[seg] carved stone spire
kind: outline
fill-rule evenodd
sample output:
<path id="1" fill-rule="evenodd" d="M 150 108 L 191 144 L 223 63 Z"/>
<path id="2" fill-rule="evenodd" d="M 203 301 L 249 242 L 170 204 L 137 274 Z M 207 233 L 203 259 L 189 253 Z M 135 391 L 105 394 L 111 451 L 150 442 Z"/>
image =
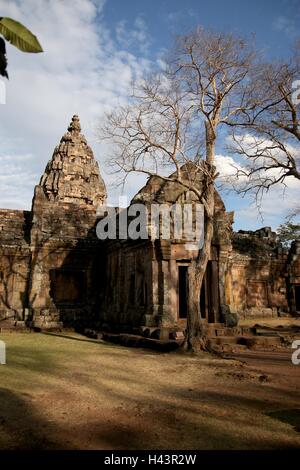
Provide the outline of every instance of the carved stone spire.
<path id="1" fill-rule="evenodd" d="M 58 201 L 97 206 L 103 204 L 106 199 L 106 190 L 104 182 L 100 174 L 98 164 L 94 158 L 93 153 L 81 131 L 80 121 L 78 116 L 74 115 L 66 133 L 63 136 L 59 144 L 55 149 L 52 158 L 48 163 L 40 181 L 40 185 L 47 198 L 52 201 Z"/>
<path id="2" fill-rule="evenodd" d="M 81 128 L 79 118 L 77 115 L 74 115 L 72 118 L 72 120 L 68 128 L 68 131 L 73 135 L 74 135 L 78 136 L 81 131 Z"/>

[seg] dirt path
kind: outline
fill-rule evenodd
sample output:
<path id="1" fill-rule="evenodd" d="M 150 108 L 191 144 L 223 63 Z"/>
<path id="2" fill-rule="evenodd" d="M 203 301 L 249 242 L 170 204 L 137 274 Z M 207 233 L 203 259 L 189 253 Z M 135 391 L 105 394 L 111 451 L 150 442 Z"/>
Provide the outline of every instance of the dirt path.
<path id="1" fill-rule="evenodd" d="M 189 356 L 177 353 L 159 353 L 138 349 L 132 349 L 95 341 L 73 334 L 58 336 L 31 333 L 0 335 L 7 345 L 7 365 L 0 367 L 0 449 L 32 449 L 36 448 L 51 449 L 254 449 L 300 448 L 300 434 L 297 430 L 297 414 L 300 407 L 300 366 L 292 366 L 288 354 L 278 355 L 271 353 L 263 357 L 251 352 L 232 359 L 221 359 L 205 354 L 198 356 Z"/>

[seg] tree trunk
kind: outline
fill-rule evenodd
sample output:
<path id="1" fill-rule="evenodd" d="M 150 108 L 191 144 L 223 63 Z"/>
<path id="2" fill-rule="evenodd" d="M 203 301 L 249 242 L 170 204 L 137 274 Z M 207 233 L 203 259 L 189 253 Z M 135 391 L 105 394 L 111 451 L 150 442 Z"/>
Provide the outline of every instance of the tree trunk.
<path id="1" fill-rule="evenodd" d="M 191 267 L 189 279 L 189 297 L 187 321 L 187 331 L 185 347 L 188 350 L 195 352 L 206 349 L 207 347 L 207 337 L 205 325 L 201 318 L 200 305 L 200 292 L 210 256 L 211 248 L 211 243 L 213 235 L 213 217 L 208 217 L 206 221 L 205 234 L 203 248 L 200 250 L 198 255 Z M 213 190 L 213 185 L 211 185 Z"/>
<path id="2" fill-rule="evenodd" d="M 187 326 L 186 339 L 184 344 L 184 348 L 190 351 L 195 352 L 207 349 L 207 335 L 206 326 L 201 317 L 200 306 L 200 297 L 201 289 L 211 251 L 211 244 L 213 236 L 214 197 L 214 187 L 213 180 L 214 166 L 215 144 L 216 134 L 213 126 L 207 122 L 206 125 L 206 162 L 211 178 L 211 182 L 207 177 L 207 188 L 204 196 L 207 204 L 207 208 L 205 212 L 204 243 L 202 249 L 200 249 L 197 257 L 191 267 L 189 279 L 189 296 L 187 320 Z"/>
<path id="3" fill-rule="evenodd" d="M 200 294 L 208 260 L 209 260 L 209 253 L 204 249 L 199 263 L 195 264 L 191 274 L 190 285 L 190 290 L 189 313 L 187 320 L 188 324 L 187 329 L 187 349 L 193 352 L 196 352 L 207 349 L 207 332 L 206 323 L 201 319 L 200 302 Z"/>

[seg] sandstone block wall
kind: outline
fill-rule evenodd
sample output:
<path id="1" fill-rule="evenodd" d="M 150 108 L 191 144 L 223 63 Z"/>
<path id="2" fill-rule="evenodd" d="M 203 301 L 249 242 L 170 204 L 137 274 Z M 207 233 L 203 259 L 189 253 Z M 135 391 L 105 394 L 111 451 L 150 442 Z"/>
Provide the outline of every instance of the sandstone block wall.
<path id="1" fill-rule="evenodd" d="M 14 318 L 18 320 L 23 320 L 28 301 L 27 295 L 28 289 L 28 282 L 30 267 L 30 255 L 29 237 L 31 222 L 31 213 L 27 211 L 9 210 L 1 209 L 0 212 L 0 320 Z"/>
<path id="2" fill-rule="evenodd" d="M 277 243 L 276 236 L 270 229 L 267 228 L 252 232 L 241 231 L 234 234 L 232 239 L 233 247 L 230 262 L 230 277 L 232 298 L 231 301 L 231 309 L 243 317 L 268 317 L 277 316 L 289 311 L 287 292 L 287 265 L 288 253 Z"/>

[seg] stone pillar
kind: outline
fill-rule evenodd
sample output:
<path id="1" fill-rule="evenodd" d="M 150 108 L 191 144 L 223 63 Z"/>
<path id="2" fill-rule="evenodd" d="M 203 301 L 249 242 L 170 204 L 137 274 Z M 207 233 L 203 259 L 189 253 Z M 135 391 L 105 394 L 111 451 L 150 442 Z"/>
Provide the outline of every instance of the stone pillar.
<path id="1" fill-rule="evenodd" d="M 211 285 L 210 283 L 211 301 L 211 306 L 210 304 L 211 311 L 211 315 L 208 316 L 213 319 L 215 323 L 220 321 L 220 303 L 219 290 L 220 284 L 219 286 L 218 266 L 218 262 L 216 261 L 211 261 L 211 273 L 210 277 Z"/>
<path id="2" fill-rule="evenodd" d="M 228 289 L 228 263 L 231 251 L 232 251 L 232 244 L 231 240 L 232 234 L 232 226 L 234 218 L 234 212 L 224 212 L 217 222 L 215 228 L 215 234 L 216 242 L 219 246 L 219 252 L 218 256 L 219 266 L 218 282 L 219 288 L 219 300 L 220 306 L 223 311 L 228 311 L 229 307 L 228 294 L 230 298 L 231 296 Z M 220 315 L 220 317 L 224 315 Z"/>
<path id="3" fill-rule="evenodd" d="M 233 306 L 233 300 L 232 281 L 231 268 L 232 264 L 230 260 L 229 260 L 227 264 L 227 268 L 225 274 L 225 305 L 226 303 L 229 307 Z"/>
<path id="4" fill-rule="evenodd" d="M 172 321 L 176 324 L 178 319 L 179 314 L 178 307 L 178 295 L 179 291 L 178 286 L 178 268 L 177 263 L 175 259 L 171 259 L 170 262 L 170 313 L 172 317 Z"/>
<path id="5" fill-rule="evenodd" d="M 219 272 L 218 276 L 219 292 L 220 304 L 226 304 L 226 296 L 225 292 L 226 286 L 226 278 L 228 259 L 228 251 L 225 249 L 220 247 L 219 256 Z"/>
<path id="6" fill-rule="evenodd" d="M 157 240 L 156 249 L 157 256 L 158 262 L 158 304 L 159 326 L 171 326 L 173 323 L 173 319 L 171 315 L 170 292 L 171 282 L 170 264 L 171 254 L 171 243 L 166 240 Z"/>

